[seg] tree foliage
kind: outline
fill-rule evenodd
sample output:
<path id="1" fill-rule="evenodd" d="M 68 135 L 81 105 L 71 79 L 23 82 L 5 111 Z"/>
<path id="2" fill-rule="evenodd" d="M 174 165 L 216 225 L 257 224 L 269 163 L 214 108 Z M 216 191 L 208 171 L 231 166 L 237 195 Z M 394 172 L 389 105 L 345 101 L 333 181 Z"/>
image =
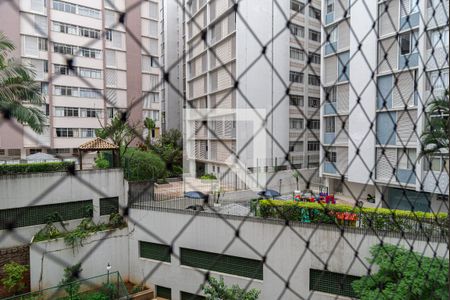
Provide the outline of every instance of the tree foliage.
<path id="1" fill-rule="evenodd" d="M 39 83 L 35 79 L 35 73 L 32 68 L 21 63 L 9 57 L 11 52 L 16 48 L 1 31 L 0 34 L 0 113 L 6 118 L 11 118 L 16 119 L 19 123 L 28 125 L 34 131 L 41 134 L 46 123 L 46 117 L 42 111 L 42 106 L 46 104 L 41 93 L 41 88 Z M 25 106 L 24 102 L 28 103 Z"/>
<path id="2" fill-rule="evenodd" d="M 14 261 L 10 261 L 12 262 L 6 263 L 3 267 L 4 277 L 1 281 L 2 285 L 10 292 L 16 293 L 21 291 L 26 287 L 23 281 L 25 272 L 27 272 L 29 268 L 28 265 L 22 265 Z"/>
<path id="3" fill-rule="evenodd" d="M 378 265 L 379 271 L 355 281 L 351 285 L 361 300 L 384 299 L 394 300 L 433 299 L 448 299 L 449 295 L 449 286 L 447 277 L 449 269 L 449 260 L 436 257 L 431 258 L 404 248 L 398 246 L 386 244 L 380 244 L 372 247 L 370 252 L 372 257 L 368 259 L 369 263 Z"/>
<path id="4" fill-rule="evenodd" d="M 138 130 L 139 124 L 130 124 L 125 120 L 119 116 L 115 116 L 111 121 L 111 123 L 96 130 L 96 136 L 97 136 L 103 139 L 111 139 L 114 144 L 120 146 L 120 151 L 121 156 L 125 154 L 129 146 L 138 135 Z"/>
<path id="5" fill-rule="evenodd" d="M 182 172 L 183 149 L 182 146 L 182 134 L 179 130 L 175 129 L 171 129 L 162 134 L 154 143 L 148 143 L 146 146 L 163 160 L 166 166 L 168 172 L 168 176 L 179 176 Z"/>
<path id="6" fill-rule="evenodd" d="M 203 286 L 203 291 L 206 296 L 206 299 L 215 300 L 257 300 L 260 294 L 260 291 L 255 289 L 246 290 L 241 288 L 237 285 L 233 285 L 230 287 L 226 286 L 222 277 L 218 280 L 213 277 L 209 277 L 207 284 Z"/>
<path id="7" fill-rule="evenodd" d="M 128 181 L 133 181 L 154 180 L 158 179 L 165 178 L 167 173 L 165 164 L 163 160 L 157 155 L 149 151 L 145 151 L 138 149 L 133 148 L 128 150 L 125 154 L 122 159 L 123 160 L 122 165 L 124 169 L 124 174 Z"/>
<path id="8" fill-rule="evenodd" d="M 78 263 L 74 265 L 64 268 L 64 272 L 62 280 L 61 279 L 60 284 L 64 289 L 70 297 L 70 299 L 79 299 L 78 294 L 78 292 L 80 288 L 79 276 L 82 271 L 81 264 L 82 263 Z"/>

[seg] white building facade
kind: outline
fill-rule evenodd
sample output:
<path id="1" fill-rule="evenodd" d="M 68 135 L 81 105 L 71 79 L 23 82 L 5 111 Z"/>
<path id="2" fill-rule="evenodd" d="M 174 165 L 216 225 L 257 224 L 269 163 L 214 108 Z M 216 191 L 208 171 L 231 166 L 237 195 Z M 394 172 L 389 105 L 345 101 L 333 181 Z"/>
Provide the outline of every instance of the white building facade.
<path id="1" fill-rule="evenodd" d="M 448 155 L 432 157 L 429 162 L 426 158 L 420 158 L 422 133 L 429 115 L 425 114 L 427 104 L 431 99 L 441 96 L 448 85 L 448 14 L 448 2 L 403 0 L 372 2 L 328 0 L 323 2 L 323 30 L 322 69 L 324 88 L 322 92 L 321 127 L 321 141 L 324 146 L 321 152 L 321 175 L 332 193 L 342 193 L 353 199 L 364 200 L 370 195 L 376 196 L 376 203 L 393 208 L 439 212 L 447 209 L 442 199 L 448 192 Z M 401 189 L 408 189 L 404 194 Z"/>

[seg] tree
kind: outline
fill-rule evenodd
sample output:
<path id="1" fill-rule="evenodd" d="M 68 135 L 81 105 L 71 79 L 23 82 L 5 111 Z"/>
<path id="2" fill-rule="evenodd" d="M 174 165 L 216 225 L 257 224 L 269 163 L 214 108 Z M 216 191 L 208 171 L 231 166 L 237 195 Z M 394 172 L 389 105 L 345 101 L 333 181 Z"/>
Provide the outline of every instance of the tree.
<path id="1" fill-rule="evenodd" d="M 79 299 L 78 294 L 81 285 L 79 281 L 79 274 L 82 272 L 81 263 L 76 263 L 78 264 L 64 268 L 64 274 L 62 279 L 60 282 L 60 284 L 64 289 L 67 293 L 69 295 L 70 299 Z"/>
<path id="2" fill-rule="evenodd" d="M 255 289 L 251 289 L 248 291 L 239 287 L 238 285 L 232 285 L 231 287 L 227 287 L 224 282 L 223 277 L 220 277 L 220 280 L 218 280 L 213 277 L 209 277 L 206 285 L 202 287 L 204 294 L 206 295 L 206 299 L 215 300 L 257 300 L 260 294 L 260 291 Z"/>
<path id="3" fill-rule="evenodd" d="M 111 121 L 111 123 L 96 130 L 96 136 L 105 139 L 110 138 L 114 144 L 120 146 L 120 153 L 122 157 L 127 150 L 129 146 L 137 136 L 138 132 L 138 124 L 133 124 L 131 125 L 119 116 L 115 116 Z"/>
<path id="4" fill-rule="evenodd" d="M 415 299 L 448 299 L 449 294 L 448 290 L 449 286 L 447 276 L 449 269 L 449 260 L 437 257 L 430 258 L 398 246 L 386 244 L 380 244 L 372 247 L 370 252 L 372 257 L 368 259 L 369 263 L 379 265 L 379 272 L 371 274 L 353 282 L 352 287 L 361 300 L 384 299 L 394 300 Z"/>
<path id="5" fill-rule="evenodd" d="M 166 170 L 165 165 L 163 161 L 159 156 L 154 153 L 150 151 L 144 151 L 137 149 L 132 148 L 127 151 L 123 157 L 122 156 L 123 161 L 122 165 L 124 169 L 124 174 L 127 180 L 131 181 L 135 181 L 152 180 L 162 179 L 166 177 Z"/>
<path id="6" fill-rule="evenodd" d="M 422 156 L 427 155 L 427 156 L 434 155 L 441 155 L 449 150 L 449 132 L 450 134 L 449 125 L 449 91 L 447 90 L 443 96 L 435 99 L 429 104 L 426 115 L 428 116 L 427 120 L 427 124 L 421 136 L 422 144 Z"/>
<path id="7" fill-rule="evenodd" d="M 151 144 L 147 144 L 147 147 L 160 157 L 165 163 L 170 176 L 176 176 L 182 174 L 182 164 L 183 156 L 182 139 L 182 135 L 180 131 L 175 129 L 171 129 L 166 132 L 162 134 L 156 142 Z"/>
<path id="8" fill-rule="evenodd" d="M 41 94 L 40 84 L 34 80 L 35 75 L 34 71 L 30 68 L 13 59 L 8 57 L 15 47 L 7 38 L 4 34 L 0 32 L 0 113 L 6 118 L 15 118 L 19 123 L 30 126 L 32 130 L 38 133 L 42 133 L 43 129 L 46 124 L 46 117 L 40 108 L 46 104 Z"/>

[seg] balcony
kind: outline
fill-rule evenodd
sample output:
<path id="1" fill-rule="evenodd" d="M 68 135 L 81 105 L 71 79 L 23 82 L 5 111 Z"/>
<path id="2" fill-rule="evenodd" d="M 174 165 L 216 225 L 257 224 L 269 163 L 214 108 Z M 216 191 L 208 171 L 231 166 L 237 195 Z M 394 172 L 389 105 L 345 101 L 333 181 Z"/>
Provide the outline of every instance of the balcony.
<path id="1" fill-rule="evenodd" d="M 325 24 L 327 25 L 333 22 L 334 20 L 334 12 L 331 12 L 325 15 Z"/>

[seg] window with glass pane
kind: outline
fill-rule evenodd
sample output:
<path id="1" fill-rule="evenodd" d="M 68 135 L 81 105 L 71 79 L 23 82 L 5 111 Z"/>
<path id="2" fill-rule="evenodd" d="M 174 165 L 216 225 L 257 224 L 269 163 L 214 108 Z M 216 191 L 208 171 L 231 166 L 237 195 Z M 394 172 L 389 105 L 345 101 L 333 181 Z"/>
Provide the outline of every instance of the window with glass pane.
<path id="1" fill-rule="evenodd" d="M 290 5 L 291 10 L 293 10 L 300 13 L 304 13 L 305 4 L 301 2 L 293 0 L 291 0 Z"/>
<path id="2" fill-rule="evenodd" d="M 304 104 L 304 97 L 300 95 L 290 95 L 289 97 L 289 101 L 290 105 L 297 106 L 303 106 Z"/>
<path id="3" fill-rule="evenodd" d="M 304 37 L 304 27 L 291 23 L 290 23 L 289 27 L 292 34 L 299 37 Z"/>
<path id="4" fill-rule="evenodd" d="M 307 128 L 312 130 L 316 130 L 320 129 L 320 120 L 312 119 L 311 119 L 307 121 Z"/>
<path id="5" fill-rule="evenodd" d="M 320 32 L 313 30 L 309 29 L 309 39 L 312 41 L 320 42 Z"/>
<path id="6" fill-rule="evenodd" d="M 309 97 L 308 100 L 308 106 L 312 108 L 318 108 L 320 105 L 320 98 L 313 97 Z"/>
<path id="7" fill-rule="evenodd" d="M 309 9 L 309 16 L 315 19 L 320 20 L 321 18 L 321 14 L 320 9 L 318 9 L 314 7 L 310 6 Z"/>
<path id="8" fill-rule="evenodd" d="M 400 54 L 402 55 L 406 55 L 411 53 L 411 34 L 408 32 L 409 33 L 401 34 L 399 38 L 400 46 Z"/>
<path id="9" fill-rule="evenodd" d="M 303 83 L 303 73 L 300 72 L 290 71 L 290 81 L 292 82 L 299 83 Z"/>
<path id="10" fill-rule="evenodd" d="M 320 86 L 320 76 L 314 75 L 309 74 L 308 77 L 308 83 L 311 85 L 316 86 Z"/>
<path id="11" fill-rule="evenodd" d="M 320 145 L 319 141 L 308 141 L 307 148 L 308 151 L 319 151 L 320 147 Z"/>
<path id="12" fill-rule="evenodd" d="M 335 117 L 326 117 L 324 118 L 325 126 L 325 132 L 328 133 L 334 133 L 335 131 Z"/>
<path id="13" fill-rule="evenodd" d="M 329 87 L 325 88 L 326 100 L 328 102 L 336 102 L 336 86 L 331 86 L 333 87 Z"/>
<path id="14" fill-rule="evenodd" d="M 332 13 L 334 10 L 334 0 L 327 0 L 326 9 L 326 13 L 329 14 L 327 13 Z"/>
<path id="15" fill-rule="evenodd" d="M 297 60 L 304 60 L 304 52 L 303 50 L 292 47 L 290 47 L 290 58 Z"/>
<path id="16" fill-rule="evenodd" d="M 292 118 L 288 119 L 290 120 L 290 129 L 297 129 L 295 130 L 303 129 L 303 119 L 299 118 Z"/>

